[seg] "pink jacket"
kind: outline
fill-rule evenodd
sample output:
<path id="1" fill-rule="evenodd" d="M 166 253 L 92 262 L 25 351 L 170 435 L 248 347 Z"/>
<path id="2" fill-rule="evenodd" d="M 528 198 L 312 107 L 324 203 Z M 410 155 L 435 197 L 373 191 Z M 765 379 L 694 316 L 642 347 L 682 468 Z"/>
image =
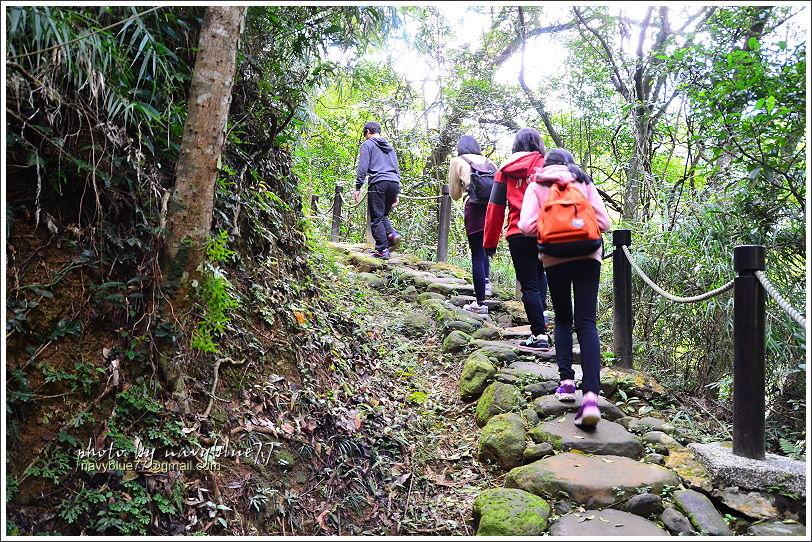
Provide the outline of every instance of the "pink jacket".
<path id="1" fill-rule="evenodd" d="M 556 182 L 562 184 L 575 182 L 577 187 L 583 192 L 594 209 L 599 228 L 603 232 L 609 231 L 611 227 L 610 220 L 604 204 L 593 183 L 588 184 L 577 182 L 572 174 L 565 165 L 551 165 L 545 167 L 533 176 L 536 182 L 532 182 L 525 193 L 518 224 L 519 229 L 526 235 L 537 237 L 537 225 L 540 209 L 546 201 L 550 190 L 550 182 Z M 543 254 L 539 255 L 544 267 L 550 267 L 562 263 L 575 260 L 590 258 L 602 261 L 602 248 L 590 254 L 573 258 L 559 258 Z"/>

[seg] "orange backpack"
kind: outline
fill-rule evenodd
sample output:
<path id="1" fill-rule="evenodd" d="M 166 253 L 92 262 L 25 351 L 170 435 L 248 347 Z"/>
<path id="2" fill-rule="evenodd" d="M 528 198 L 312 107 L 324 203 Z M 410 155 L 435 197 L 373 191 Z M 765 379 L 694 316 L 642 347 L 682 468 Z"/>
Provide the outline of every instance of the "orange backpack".
<path id="1" fill-rule="evenodd" d="M 540 211 L 537 225 L 538 229 L 538 245 L 540 252 L 551 256 L 564 258 L 584 256 L 593 252 L 602 246 L 603 241 L 594 210 L 583 192 L 572 183 L 561 184 L 553 183 L 550 187 L 549 196 Z"/>

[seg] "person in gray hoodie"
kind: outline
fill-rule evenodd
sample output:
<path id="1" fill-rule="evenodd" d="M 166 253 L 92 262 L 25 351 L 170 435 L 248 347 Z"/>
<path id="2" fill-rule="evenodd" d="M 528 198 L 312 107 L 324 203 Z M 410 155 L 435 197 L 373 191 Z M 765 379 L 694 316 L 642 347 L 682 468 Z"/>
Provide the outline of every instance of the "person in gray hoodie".
<path id="1" fill-rule="evenodd" d="M 389 250 L 398 247 L 402 239 L 400 233 L 394 229 L 388 217 L 393 206 L 397 205 L 400 188 L 400 172 L 396 152 L 389 142 L 380 135 L 381 127 L 379 123 L 372 121 L 365 124 L 363 128 L 364 141 L 360 146 L 354 197 L 357 203 L 360 199 L 360 189 L 368 178 L 369 217 L 372 235 L 375 241 L 375 251 L 372 256 L 388 260 L 390 256 Z"/>

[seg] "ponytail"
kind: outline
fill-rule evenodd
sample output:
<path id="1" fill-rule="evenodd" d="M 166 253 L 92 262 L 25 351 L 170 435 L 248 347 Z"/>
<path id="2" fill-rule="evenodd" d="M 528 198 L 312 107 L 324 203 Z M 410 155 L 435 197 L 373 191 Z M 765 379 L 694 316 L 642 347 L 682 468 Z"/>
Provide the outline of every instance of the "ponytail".
<path id="1" fill-rule="evenodd" d="M 581 183 L 588 184 L 593 182 L 592 178 L 577 165 L 575 163 L 573 155 L 568 150 L 557 148 L 547 152 L 545 159 L 545 166 L 552 165 L 565 165 L 576 180 Z"/>

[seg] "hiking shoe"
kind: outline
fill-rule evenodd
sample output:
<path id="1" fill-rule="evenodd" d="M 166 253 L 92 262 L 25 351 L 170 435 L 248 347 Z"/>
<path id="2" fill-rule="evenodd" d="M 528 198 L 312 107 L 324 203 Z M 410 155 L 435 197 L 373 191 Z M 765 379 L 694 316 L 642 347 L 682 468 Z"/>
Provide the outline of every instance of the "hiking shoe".
<path id="1" fill-rule="evenodd" d="M 574 419 L 574 424 L 578 426 L 594 426 L 600 421 L 601 416 L 599 408 L 597 405 L 598 396 L 593 392 L 586 392 L 584 395 L 583 402 Z"/>
<path id="2" fill-rule="evenodd" d="M 402 235 L 397 232 L 393 232 L 392 234 L 388 234 L 387 237 L 390 249 L 398 249 L 402 241 Z"/>
<path id="3" fill-rule="evenodd" d="M 478 314 L 482 314 L 484 315 L 488 314 L 488 306 L 480 304 L 476 301 L 471 302 L 473 303 L 465 304 L 462 308 L 467 311 Z"/>
<path id="4" fill-rule="evenodd" d="M 492 291 L 492 287 L 490 281 L 491 280 L 486 279 L 485 286 L 485 296 L 492 296 L 493 292 Z"/>
<path id="5" fill-rule="evenodd" d="M 384 250 L 372 252 L 373 257 L 378 258 L 384 260 L 389 260 L 390 258 L 390 254 L 389 249 L 382 249 Z"/>
<path id="6" fill-rule="evenodd" d="M 558 400 L 564 402 L 574 402 L 576 399 L 576 388 L 573 380 L 562 380 L 559 387 L 555 390 L 555 395 Z"/>
<path id="7" fill-rule="evenodd" d="M 529 338 L 522 342 L 516 347 L 520 350 L 532 352 L 541 352 L 550 350 L 550 345 L 549 338 L 543 334 L 533 336 L 532 333 Z"/>

